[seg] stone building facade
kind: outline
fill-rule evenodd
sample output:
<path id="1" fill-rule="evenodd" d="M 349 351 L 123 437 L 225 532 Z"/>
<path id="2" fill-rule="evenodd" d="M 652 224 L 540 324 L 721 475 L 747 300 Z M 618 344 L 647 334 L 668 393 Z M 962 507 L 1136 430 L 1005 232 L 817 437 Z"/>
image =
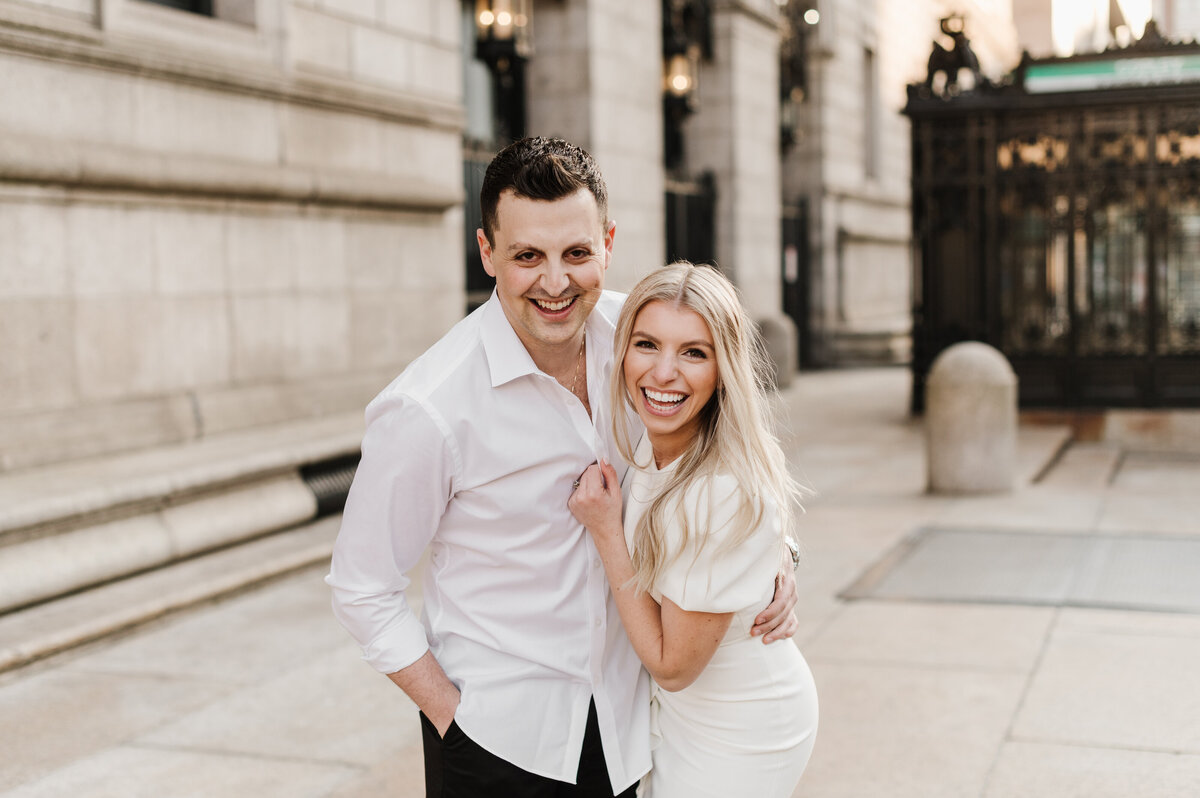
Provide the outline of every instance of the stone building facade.
<path id="1" fill-rule="evenodd" d="M 803 207 L 807 221 L 810 357 L 815 365 L 903 362 L 909 357 L 912 303 L 910 126 L 900 112 L 906 102 L 905 85 L 923 80 L 934 40 L 947 38 L 939 31 L 939 19 L 953 12 L 965 16 L 966 34 L 985 74 L 995 79 L 1009 71 L 1019 58 L 1009 0 L 869 0 L 836 0 L 811 4 L 820 14 L 811 34 L 809 66 L 804 100 L 797 107 L 796 147 L 783 158 L 782 180 L 784 204 Z"/>
<path id="2" fill-rule="evenodd" d="M 138 0 L 0 0 L 0 350 L 0 470 L 181 441 L 261 425 L 359 408 L 385 381 L 461 315 L 461 192 L 460 8 L 448 0 L 217 0 L 211 17 Z"/>
<path id="3" fill-rule="evenodd" d="M 463 149 L 481 65 L 474 57 L 474 1 L 430 0 L 0 0 L 0 342 L 0 471 L 188 440 L 357 409 L 466 310 L 464 264 L 475 221 L 464 218 Z M 664 217 L 662 7 L 642 0 L 537 0 L 527 74 L 527 132 L 570 138 L 594 152 L 608 179 L 619 245 L 609 284 L 622 289 L 665 260 Z M 776 0 L 710 3 L 714 48 L 702 65 L 701 100 L 689 124 L 691 168 L 715 171 L 720 193 L 718 261 L 738 280 L 756 317 L 779 319 Z"/>

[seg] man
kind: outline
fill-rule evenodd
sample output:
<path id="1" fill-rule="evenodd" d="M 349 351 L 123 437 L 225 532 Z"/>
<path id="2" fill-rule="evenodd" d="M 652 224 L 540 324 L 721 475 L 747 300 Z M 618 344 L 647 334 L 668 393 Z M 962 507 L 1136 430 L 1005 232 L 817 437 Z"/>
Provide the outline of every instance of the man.
<path id="1" fill-rule="evenodd" d="M 364 648 L 364 658 L 404 690 L 422 711 L 427 796 L 632 796 L 638 780 L 650 768 L 648 680 L 625 635 L 594 544 L 566 507 L 573 480 L 597 459 L 616 459 L 605 393 L 614 358 L 611 336 L 623 296 L 602 290 L 615 235 L 603 179 L 589 154 L 565 141 L 540 139 L 520 140 L 495 156 L 481 189 L 483 228 L 476 234 L 484 267 L 497 281 L 494 296 L 421 356 L 368 406 L 362 458 L 347 504 L 327 581 L 333 589 L 335 614 Z M 765 640 L 794 633 L 794 582 L 759 619 Z M 410 573 L 427 549 L 423 618 L 418 622 L 403 597 Z"/>

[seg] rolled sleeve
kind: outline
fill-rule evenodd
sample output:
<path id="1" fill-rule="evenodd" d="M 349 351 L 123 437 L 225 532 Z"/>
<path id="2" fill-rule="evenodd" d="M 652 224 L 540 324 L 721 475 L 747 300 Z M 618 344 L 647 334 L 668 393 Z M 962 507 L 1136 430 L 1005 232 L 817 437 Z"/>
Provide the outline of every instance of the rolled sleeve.
<path id="1" fill-rule="evenodd" d="M 425 630 L 406 600 L 405 591 L 412 581 L 409 575 L 434 537 L 452 491 L 455 462 L 452 445 L 437 417 L 426 407 L 406 396 L 374 403 L 368 409 L 368 423 L 362 446 L 362 457 L 349 493 L 326 582 L 331 588 L 334 615 L 362 648 L 364 659 L 382 673 L 392 673 L 414 663 L 429 649 Z"/>

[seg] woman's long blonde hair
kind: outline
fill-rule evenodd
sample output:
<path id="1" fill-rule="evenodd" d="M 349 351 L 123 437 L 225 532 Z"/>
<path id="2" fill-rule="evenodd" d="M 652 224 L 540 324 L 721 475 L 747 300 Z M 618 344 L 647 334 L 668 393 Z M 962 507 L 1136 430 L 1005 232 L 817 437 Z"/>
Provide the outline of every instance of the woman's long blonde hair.
<path id="1" fill-rule="evenodd" d="M 714 268 L 682 261 L 663 266 L 642 279 L 628 295 L 617 322 L 614 345 L 616 357 L 611 383 L 614 435 L 619 453 L 634 469 L 647 470 L 650 464 L 636 462 L 630 431 L 622 419 L 635 407 L 625 385 L 623 363 L 638 313 L 649 303 L 657 301 L 696 312 L 707 325 L 714 342 L 718 379 L 715 393 L 701 412 L 698 434 L 681 457 L 666 484 L 637 523 L 631 555 L 637 587 L 648 591 L 665 566 L 687 549 L 691 535 L 701 536 L 695 549 L 698 553 L 713 529 L 688 529 L 682 503 L 686 492 L 694 486 L 703 488 L 706 480 L 718 474 L 733 476 L 738 482 L 739 505 L 733 517 L 733 530 L 721 543 L 731 548 L 746 539 L 761 521 L 764 500 L 771 499 L 779 509 L 781 543 L 803 490 L 788 473 L 785 457 L 772 428 L 767 395 L 771 372 L 760 334 L 747 315 L 731 282 Z M 671 523 L 682 526 L 682 538 L 677 549 L 667 551 L 665 532 Z"/>

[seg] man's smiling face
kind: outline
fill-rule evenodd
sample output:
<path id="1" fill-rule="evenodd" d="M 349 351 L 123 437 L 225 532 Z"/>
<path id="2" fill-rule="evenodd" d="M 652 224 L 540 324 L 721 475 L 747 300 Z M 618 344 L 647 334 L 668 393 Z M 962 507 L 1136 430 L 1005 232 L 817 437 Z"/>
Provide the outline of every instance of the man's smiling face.
<path id="1" fill-rule="evenodd" d="M 559 200 L 545 201 L 522 198 L 509 189 L 500 194 L 492 244 L 480 229 L 477 234 L 484 269 L 496 279 L 497 294 L 507 318 L 539 368 L 543 354 L 552 358 L 579 346 L 581 331 L 589 313 L 598 301 L 611 256 L 615 225 L 601 220 L 596 199 L 584 188 Z"/>

